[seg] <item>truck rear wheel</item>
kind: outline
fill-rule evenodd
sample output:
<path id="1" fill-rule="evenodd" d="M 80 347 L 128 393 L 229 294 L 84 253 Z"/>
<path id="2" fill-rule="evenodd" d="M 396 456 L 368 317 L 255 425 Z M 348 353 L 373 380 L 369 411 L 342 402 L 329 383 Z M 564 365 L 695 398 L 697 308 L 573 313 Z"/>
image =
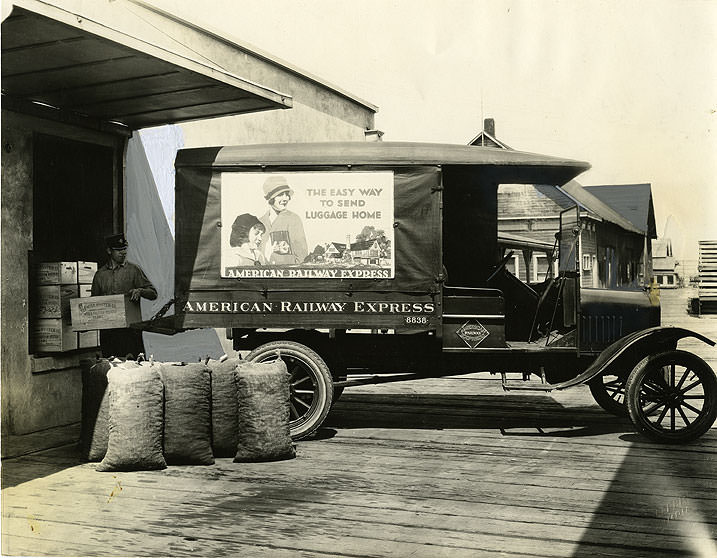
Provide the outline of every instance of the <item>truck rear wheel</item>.
<path id="1" fill-rule="evenodd" d="M 301 439 L 310 436 L 321 426 L 331 407 L 333 395 L 333 381 L 329 370 L 323 359 L 314 351 L 305 345 L 291 341 L 275 341 L 260 345 L 245 358 L 250 361 L 259 362 L 271 361 L 280 358 L 284 361 L 290 376 L 290 430 L 292 439 Z"/>
<path id="2" fill-rule="evenodd" d="M 709 430 L 717 417 L 717 378 L 709 366 L 700 358 L 693 354 L 678 350 L 671 350 L 645 359 L 630 373 L 626 384 L 627 404 L 630 417 L 637 430 L 652 440 L 665 443 L 684 443 L 694 440 Z"/>

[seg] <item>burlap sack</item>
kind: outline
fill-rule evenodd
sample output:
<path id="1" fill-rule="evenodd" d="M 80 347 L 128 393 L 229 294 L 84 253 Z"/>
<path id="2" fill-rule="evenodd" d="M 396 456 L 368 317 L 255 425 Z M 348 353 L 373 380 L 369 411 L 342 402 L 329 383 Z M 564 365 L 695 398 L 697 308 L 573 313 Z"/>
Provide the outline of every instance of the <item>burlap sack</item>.
<path id="1" fill-rule="evenodd" d="M 203 363 L 180 364 L 172 363 L 163 363 L 160 368 L 162 380 L 164 384 L 164 456 L 169 465 L 209 465 L 214 463 L 211 444 L 211 382 L 210 369 Z"/>
<path id="2" fill-rule="evenodd" d="M 210 360 L 207 364 L 211 371 L 212 397 L 212 449 L 215 457 L 234 457 L 237 451 L 238 435 L 238 410 L 237 389 L 235 377 L 235 368 L 241 359 L 236 357 L 223 360 Z"/>
<path id="3" fill-rule="evenodd" d="M 132 361 L 113 362 L 112 364 L 106 359 L 101 359 L 94 362 L 87 360 L 82 362 L 82 382 L 83 388 L 82 397 L 81 442 L 81 451 L 84 458 L 88 461 L 101 461 L 106 454 L 109 436 L 109 392 L 107 374 L 111 367 L 115 367 L 119 369 L 128 369 L 137 367 L 136 362 Z"/>
<path id="4" fill-rule="evenodd" d="M 122 471 L 164 469 L 166 465 L 162 449 L 163 413 L 163 386 L 159 372 L 159 367 L 146 365 L 133 368 L 113 367 L 107 374 L 109 393 L 109 437 L 106 455 L 97 467 L 97 471 Z"/>
<path id="5" fill-rule="evenodd" d="M 256 363 L 244 361 L 237 364 L 236 376 L 238 403 L 238 443 L 234 462 L 272 461 L 295 458 L 295 449 L 290 437 L 289 420 L 290 413 L 289 398 L 289 376 L 285 363 L 281 360 L 276 360 L 269 363 Z"/>
<path id="6" fill-rule="evenodd" d="M 111 367 L 109 361 L 104 359 L 93 362 L 88 360 L 82 362 L 82 406 L 80 446 L 83 457 L 89 461 L 101 461 L 106 454 L 109 434 L 109 396 L 107 374 Z"/>

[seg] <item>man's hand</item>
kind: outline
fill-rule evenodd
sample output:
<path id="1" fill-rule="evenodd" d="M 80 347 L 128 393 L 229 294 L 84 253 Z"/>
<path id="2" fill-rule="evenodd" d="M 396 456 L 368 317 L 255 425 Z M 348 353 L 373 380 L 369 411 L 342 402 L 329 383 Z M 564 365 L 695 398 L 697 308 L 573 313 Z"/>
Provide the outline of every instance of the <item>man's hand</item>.
<path id="1" fill-rule="evenodd" d="M 133 301 L 139 301 L 141 297 L 142 293 L 142 289 L 140 288 L 136 288 L 129 291 L 130 300 Z"/>

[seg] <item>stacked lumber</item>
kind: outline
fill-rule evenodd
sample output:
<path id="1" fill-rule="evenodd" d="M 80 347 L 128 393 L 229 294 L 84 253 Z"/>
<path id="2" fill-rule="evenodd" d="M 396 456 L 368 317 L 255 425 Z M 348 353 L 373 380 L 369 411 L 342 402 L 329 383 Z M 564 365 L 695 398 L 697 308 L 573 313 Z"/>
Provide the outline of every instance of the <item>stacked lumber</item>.
<path id="1" fill-rule="evenodd" d="M 699 277 L 698 293 L 700 313 L 717 313 L 717 240 L 699 241 L 699 261 L 698 265 Z"/>

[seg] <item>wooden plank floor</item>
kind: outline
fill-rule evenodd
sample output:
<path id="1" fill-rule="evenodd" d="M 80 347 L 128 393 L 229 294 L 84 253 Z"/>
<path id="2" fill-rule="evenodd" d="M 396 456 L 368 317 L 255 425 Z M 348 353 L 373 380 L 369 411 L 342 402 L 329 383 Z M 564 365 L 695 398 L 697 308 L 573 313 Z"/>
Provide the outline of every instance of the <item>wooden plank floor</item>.
<path id="1" fill-rule="evenodd" d="M 315 440 L 298 442 L 296 460 L 264 464 L 235 464 L 228 458 L 206 467 L 172 467 L 158 472 L 98 473 L 93 464 L 80 463 L 73 447 L 58 448 L 2 461 L 2 555 L 67 556 L 446 557 L 508 556 L 583 557 L 624 556 L 636 557 L 717 556 L 717 428 L 691 445 L 675 447 L 653 444 L 634 434 L 628 421 L 616 419 L 597 407 L 584 386 L 555 394 L 503 393 L 498 382 L 486 374 L 348 389 Z M 685 291 L 663 292 L 664 322 L 685 326 L 717 337 L 717 318 L 683 316 Z M 715 348 L 693 346 L 715 368 Z"/>

